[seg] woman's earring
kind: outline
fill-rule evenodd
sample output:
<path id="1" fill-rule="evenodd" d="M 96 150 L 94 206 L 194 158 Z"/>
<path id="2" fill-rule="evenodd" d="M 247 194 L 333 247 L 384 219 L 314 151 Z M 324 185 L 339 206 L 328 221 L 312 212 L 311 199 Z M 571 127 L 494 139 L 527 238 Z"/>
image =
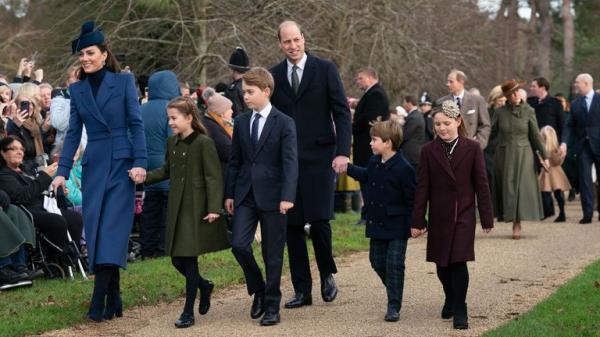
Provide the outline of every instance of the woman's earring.
<path id="1" fill-rule="evenodd" d="M 102 62 L 102 66 L 105 66 L 106 65 L 106 61 L 104 59 Z"/>

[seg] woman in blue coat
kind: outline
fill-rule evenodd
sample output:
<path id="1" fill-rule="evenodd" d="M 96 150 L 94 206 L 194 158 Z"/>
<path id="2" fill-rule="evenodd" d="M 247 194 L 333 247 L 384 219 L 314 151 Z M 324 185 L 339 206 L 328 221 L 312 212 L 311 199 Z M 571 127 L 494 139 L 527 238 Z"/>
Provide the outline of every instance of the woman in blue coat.
<path id="1" fill-rule="evenodd" d="M 145 179 L 146 155 L 145 136 L 133 76 L 119 73 L 119 65 L 105 42 L 103 33 L 94 26 L 94 22 L 88 21 L 81 27 L 81 35 L 72 42 L 72 53 L 77 53 L 80 62 L 79 81 L 68 87 L 71 94 L 71 113 L 68 132 L 65 138 L 57 175 L 53 182 L 53 188 L 64 187 L 73 163 L 73 158 L 79 145 L 83 126 L 87 129 L 88 143 L 82 158 L 82 202 L 84 225 L 88 249 L 89 268 L 95 275 L 95 284 L 88 316 L 91 320 L 98 321 L 122 316 L 122 304 L 120 295 L 119 268 L 125 268 L 128 246 L 128 240 L 134 214 L 135 183 L 141 183 Z"/>

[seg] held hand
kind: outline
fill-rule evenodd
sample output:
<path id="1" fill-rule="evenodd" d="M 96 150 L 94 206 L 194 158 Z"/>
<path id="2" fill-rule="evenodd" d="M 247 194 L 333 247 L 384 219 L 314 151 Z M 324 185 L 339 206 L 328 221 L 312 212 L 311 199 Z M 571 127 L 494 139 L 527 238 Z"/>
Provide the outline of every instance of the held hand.
<path id="1" fill-rule="evenodd" d="M 488 234 L 489 233 L 491 232 L 492 228 L 483 228 L 484 233 Z"/>
<path id="2" fill-rule="evenodd" d="M 12 118 L 13 122 L 19 127 L 21 127 L 23 123 L 27 120 L 29 116 L 29 112 L 27 111 L 22 111 L 19 109 L 17 109 Z"/>
<path id="3" fill-rule="evenodd" d="M 286 201 L 281 201 L 280 204 L 280 213 L 285 215 L 289 209 L 293 208 L 294 206 L 294 204 L 290 202 Z"/>
<path id="4" fill-rule="evenodd" d="M 39 82 L 42 82 L 44 75 L 43 69 L 37 69 L 33 72 L 34 78 L 35 80 Z"/>
<path id="5" fill-rule="evenodd" d="M 206 217 L 203 218 L 203 220 L 207 220 L 210 223 L 214 222 L 214 221 L 220 217 L 221 216 L 217 213 L 208 213 Z"/>
<path id="6" fill-rule="evenodd" d="M 411 236 L 414 238 L 416 238 L 426 233 L 426 229 L 423 229 L 411 228 Z"/>
<path id="7" fill-rule="evenodd" d="M 59 188 L 63 188 L 63 190 L 66 189 L 66 182 L 64 177 L 62 176 L 56 176 L 52 182 L 51 187 L 52 185 L 52 190 L 56 192 Z"/>
<path id="8" fill-rule="evenodd" d="M 52 177 L 56 174 L 58 163 L 54 163 L 44 168 L 43 171 L 44 172 L 49 176 Z M 64 181 L 64 178 L 63 179 Z"/>
<path id="9" fill-rule="evenodd" d="M 341 173 L 346 172 L 349 161 L 349 157 L 344 156 L 340 155 L 340 156 L 335 157 L 332 163 L 332 167 L 336 173 Z"/>
<path id="10" fill-rule="evenodd" d="M 225 210 L 229 213 L 227 214 L 233 215 L 234 213 L 234 199 L 228 198 L 229 199 L 226 199 L 224 204 Z"/>
<path id="11" fill-rule="evenodd" d="M 143 168 L 139 167 L 135 167 L 128 171 L 129 175 L 129 177 L 133 180 L 135 184 L 140 184 L 144 182 L 146 178 L 146 170 Z"/>

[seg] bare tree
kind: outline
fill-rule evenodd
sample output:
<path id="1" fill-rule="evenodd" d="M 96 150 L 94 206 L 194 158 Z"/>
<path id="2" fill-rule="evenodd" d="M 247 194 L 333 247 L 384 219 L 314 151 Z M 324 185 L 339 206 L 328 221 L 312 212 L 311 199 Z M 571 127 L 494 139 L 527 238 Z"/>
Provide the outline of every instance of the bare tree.
<path id="1" fill-rule="evenodd" d="M 569 82 L 573 75 L 573 62 L 575 51 L 575 33 L 573 16 L 571 12 L 571 0 L 563 0 L 562 5 L 562 12 L 563 34 L 563 62 L 565 71 L 564 76 Z"/>
<path id="2" fill-rule="evenodd" d="M 551 72 L 550 63 L 551 59 L 552 25 L 552 18 L 550 14 L 550 0 L 536 0 L 537 4 L 536 8 L 539 15 L 540 23 L 540 36 L 538 52 L 539 67 L 538 70 L 539 74 L 548 78 L 551 78 Z"/>

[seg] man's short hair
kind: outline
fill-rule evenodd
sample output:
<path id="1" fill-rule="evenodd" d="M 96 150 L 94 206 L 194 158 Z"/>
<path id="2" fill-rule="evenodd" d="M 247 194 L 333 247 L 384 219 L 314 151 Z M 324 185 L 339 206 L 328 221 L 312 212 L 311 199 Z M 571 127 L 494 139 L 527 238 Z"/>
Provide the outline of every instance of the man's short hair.
<path id="1" fill-rule="evenodd" d="M 46 82 L 42 83 L 39 86 L 40 92 L 43 89 L 47 89 L 51 91 L 53 90 L 53 89 L 52 85 Z"/>
<path id="2" fill-rule="evenodd" d="M 449 74 L 450 75 L 454 74 L 457 80 L 462 83 L 464 84 L 466 82 L 467 78 L 466 74 L 462 71 L 457 69 L 452 69 Z"/>
<path id="3" fill-rule="evenodd" d="M 357 74 L 361 74 L 359 73 L 365 74 L 370 77 L 376 80 L 380 80 L 378 79 L 378 75 L 375 69 L 371 67 L 366 67 L 359 69 L 357 72 Z"/>
<path id="4" fill-rule="evenodd" d="M 588 73 L 582 73 L 577 76 L 576 79 L 580 79 L 581 80 L 592 85 L 593 85 L 593 77 Z"/>
<path id="5" fill-rule="evenodd" d="M 279 26 L 277 30 L 277 33 L 278 41 L 281 41 L 280 35 L 281 29 L 285 26 L 291 25 L 295 25 L 298 29 L 299 30 L 301 35 L 303 36 L 304 35 L 301 27 L 296 21 L 290 20 L 284 20 Z"/>
<path id="6" fill-rule="evenodd" d="M 408 103 L 413 104 L 411 105 L 416 106 L 418 105 L 418 101 L 417 101 L 416 97 L 409 95 L 410 96 L 405 96 L 404 99 L 405 102 Z"/>
<path id="7" fill-rule="evenodd" d="M 247 85 L 251 86 L 255 86 L 262 90 L 269 88 L 272 95 L 274 88 L 274 80 L 270 72 L 266 69 L 262 67 L 253 67 L 242 76 L 243 82 Z"/>
<path id="8" fill-rule="evenodd" d="M 538 77 L 533 79 L 533 81 L 535 81 L 539 87 L 544 87 L 546 91 L 549 91 L 550 87 L 550 83 L 549 82 L 546 78 L 542 77 Z"/>
<path id="9" fill-rule="evenodd" d="M 394 118 L 391 118 L 385 121 L 381 121 L 380 116 L 377 121 L 373 122 L 370 132 L 370 137 L 379 137 L 384 142 L 390 140 L 392 144 L 392 148 L 395 150 L 399 149 L 401 144 L 402 144 L 403 138 L 402 126 L 398 120 Z"/>

